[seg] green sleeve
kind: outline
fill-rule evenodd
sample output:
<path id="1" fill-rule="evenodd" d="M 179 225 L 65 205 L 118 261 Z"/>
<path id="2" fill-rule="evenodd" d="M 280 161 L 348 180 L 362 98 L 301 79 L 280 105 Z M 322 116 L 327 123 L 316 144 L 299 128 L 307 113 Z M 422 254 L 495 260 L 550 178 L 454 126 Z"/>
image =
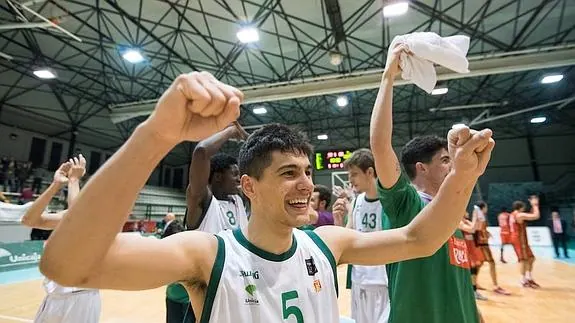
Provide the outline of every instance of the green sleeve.
<path id="1" fill-rule="evenodd" d="M 382 205 L 382 207 L 391 224 L 391 227 L 395 228 L 407 225 L 419 212 L 424 206 L 423 202 L 420 197 L 416 189 L 412 186 L 410 181 L 403 171 L 398 180 L 393 187 L 389 188 L 390 189 L 383 188 L 379 180 L 377 182 L 377 186 L 378 196 Z"/>

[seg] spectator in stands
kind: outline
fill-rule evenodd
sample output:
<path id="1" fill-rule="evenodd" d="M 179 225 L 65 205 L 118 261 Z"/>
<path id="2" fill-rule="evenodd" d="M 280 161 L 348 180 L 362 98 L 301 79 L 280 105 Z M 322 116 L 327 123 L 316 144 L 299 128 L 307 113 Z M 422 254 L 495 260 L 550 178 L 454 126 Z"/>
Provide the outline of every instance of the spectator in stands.
<path id="1" fill-rule="evenodd" d="M 2 185 L 2 191 L 8 191 L 7 185 L 8 175 L 7 177 L 8 167 L 9 161 L 7 157 L 4 156 L 0 161 L 0 185 Z"/>
<path id="2" fill-rule="evenodd" d="M 311 199 L 311 205 L 314 210 L 318 213 L 317 221 L 313 224 L 316 228 L 325 225 L 334 225 L 334 219 L 332 213 L 328 210 L 331 200 L 331 196 L 332 192 L 324 185 L 316 184 Z"/>
<path id="3" fill-rule="evenodd" d="M 30 175 L 32 164 L 31 162 L 27 162 L 23 163 L 20 163 L 17 165 L 15 175 L 16 173 L 16 192 L 21 192 L 25 188 L 25 184 Z"/>
<path id="4" fill-rule="evenodd" d="M 0 192 L 0 202 L 9 203 L 10 203 L 10 202 L 3 193 L 4 192 Z"/>
<path id="5" fill-rule="evenodd" d="M 567 231 L 567 222 L 563 219 L 561 219 L 558 208 L 552 208 L 551 217 L 548 224 L 552 234 L 552 239 L 557 259 L 560 257 L 559 252 L 559 244 L 563 250 L 564 257 L 569 258 L 568 254 L 567 245 L 567 238 L 568 240 Z"/>
<path id="6" fill-rule="evenodd" d="M 176 218 L 174 214 L 174 213 L 169 212 L 171 213 L 167 213 L 164 219 L 165 224 L 163 229 L 162 232 L 161 238 L 164 238 L 175 233 L 179 232 L 184 231 L 183 226 Z"/>
<path id="7" fill-rule="evenodd" d="M 40 194 L 41 189 L 42 185 L 43 172 L 44 172 L 42 168 L 38 166 L 32 170 L 33 181 L 32 190 L 33 190 L 35 194 Z"/>

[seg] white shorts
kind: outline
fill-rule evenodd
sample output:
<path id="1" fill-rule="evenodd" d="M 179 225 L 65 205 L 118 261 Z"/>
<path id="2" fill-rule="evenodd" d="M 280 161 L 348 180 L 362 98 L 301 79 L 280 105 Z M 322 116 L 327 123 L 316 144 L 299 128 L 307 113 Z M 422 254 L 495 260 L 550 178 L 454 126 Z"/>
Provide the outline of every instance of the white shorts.
<path id="1" fill-rule="evenodd" d="M 366 286 L 353 283 L 351 290 L 351 317 L 358 323 L 387 323 L 390 312 L 390 301 L 387 286 Z"/>
<path id="2" fill-rule="evenodd" d="M 82 290 L 70 293 L 58 294 L 48 294 L 44 299 L 36 315 L 34 323 L 99 323 L 101 308 L 101 298 L 98 290 Z"/>

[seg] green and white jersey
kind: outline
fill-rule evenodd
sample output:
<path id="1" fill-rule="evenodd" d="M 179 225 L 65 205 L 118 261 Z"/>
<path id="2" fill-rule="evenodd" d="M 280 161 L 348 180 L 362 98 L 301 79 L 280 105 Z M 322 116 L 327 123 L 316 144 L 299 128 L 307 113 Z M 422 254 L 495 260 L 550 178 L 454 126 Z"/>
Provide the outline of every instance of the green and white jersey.
<path id="1" fill-rule="evenodd" d="M 368 200 L 364 192 L 356 197 L 352 212 L 354 229 L 361 232 L 371 232 L 383 230 L 384 215 L 382 211 L 382 206 L 379 199 Z M 388 282 L 385 265 L 379 266 L 367 266 L 353 265 L 351 277 L 353 284 L 368 285 L 383 285 L 387 286 Z"/>
<path id="2" fill-rule="evenodd" d="M 218 200 L 212 195 L 209 207 L 198 229 L 200 231 L 215 233 L 225 230 L 233 229 L 246 226 L 248 221 L 244 203 L 239 195 L 234 195 L 230 196 L 231 200 L 228 201 L 224 200 Z"/>
<path id="3" fill-rule="evenodd" d="M 337 297 L 337 277 L 335 260 L 331 252 L 320 238 L 312 231 L 293 230 L 293 240 L 291 248 L 283 254 L 277 255 L 262 250 L 249 242 L 239 229 L 222 231 L 218 235 L 218 251 L 207 289 L 204 307 L 200 323 L 214 322 L 223 323 L 238 323 L 279 322 L 302 323 L 306 322 L 339 323 L 339 315 Z"/>

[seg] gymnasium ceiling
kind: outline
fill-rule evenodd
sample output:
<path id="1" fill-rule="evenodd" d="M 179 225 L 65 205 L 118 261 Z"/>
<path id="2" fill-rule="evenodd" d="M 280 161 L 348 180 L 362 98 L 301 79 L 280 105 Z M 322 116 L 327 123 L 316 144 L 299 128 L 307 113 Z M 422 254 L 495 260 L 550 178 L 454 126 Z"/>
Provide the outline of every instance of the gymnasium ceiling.
<path id="1" fill-rule="evenodd" d="M 157 99 L 177 75 L 195 70 L 207 70 L 231 85 L 262 94 L 266 88 L 287 89 L 295 83 L 323 85 L 333 79 L 353 83 L 352 75 L 362 73 L 377 77 L 384 64 L 388 46 L 393 36 L 418 31 L 432 31 L 444 36 L 460 34 L 471 36 L 470 66 L 482 71 L 491 59 L 506 58 L 520 63 L 506 70 L 500 68 L 497 73 L 474 73 L 462 78 L 448 78 L 440 84 L 450 89 L 446 95 L 431 96 L 412 85 L 399 85 L 395 91 L 395 145 L 401 145 L 415 135 L 425 133 L 444 134 L 453 124 L 508 114 L 513 115 L 480 124 L 493 128 L 499 137 L 541 136 L 566 132 L 575 133 L 575 101 L 561 101 L 575 94 L 574 50 L 575 46 L 575 0 L 523 0 L 479 1 L 431 0 L 411 1 L 406 15 L 385 19 L 382 14 L 382 1 L 362 0 L 196 0 L 180 1 L 124 0 L 17 1 L 0 0 L 0 123 L 66 139 L 76 130 L 78 142 L 109 150 L 117 148 L 145 115 L 116 123 L 110 118 L 119 104 Z M 329 94 L 247 104 L 243 106 L 240 123 L 246 127 L 274 122 L 299 125 L 312 139 L 318 150 L 368 146 L 369 119 L 377 89 L 367 86 L 346 90 L 344 85 L 340 93 L 320 92 Z M 247 24 L 258 27 L 260 42 L 244 45 L 235 37 L 239 27 Z M 165 161 L 171 165 L 181 165 L 188 162 L 191 144 L 182 144 Z M 120 55 L 127 48 L 139 48 L 145 57 L 144 63 L 130 64 Z M 57 79 L 40 80 L 31 73 L 37 67 L 49 67 L 57 73 Z M 557 55 L 544 69 L 533 68 L 534 55 Z M 541 77 L 551 73 L 564 74 L 563 81 L 551 84 L 540 84 Z M 44 23 L 31 11 L 49 19 L 82 41 Z M 344 61 L 337 66 L 330 63 L 330 52 L 341 52 Z M 530 118 L 540 115 L 547 116 L 547 122 L 536 125 L 529 124 Z M 336 103 L 337 95 L 345 95 L 350 103 L 341 109 Z M 257 115 L 251 111 L 256 107 L 266 107 L 267 114 Z M 329 140 L 316 140 L 318 134 L 328 134 Z M 535 106 L 527 113 L 511 113 Z"/>

